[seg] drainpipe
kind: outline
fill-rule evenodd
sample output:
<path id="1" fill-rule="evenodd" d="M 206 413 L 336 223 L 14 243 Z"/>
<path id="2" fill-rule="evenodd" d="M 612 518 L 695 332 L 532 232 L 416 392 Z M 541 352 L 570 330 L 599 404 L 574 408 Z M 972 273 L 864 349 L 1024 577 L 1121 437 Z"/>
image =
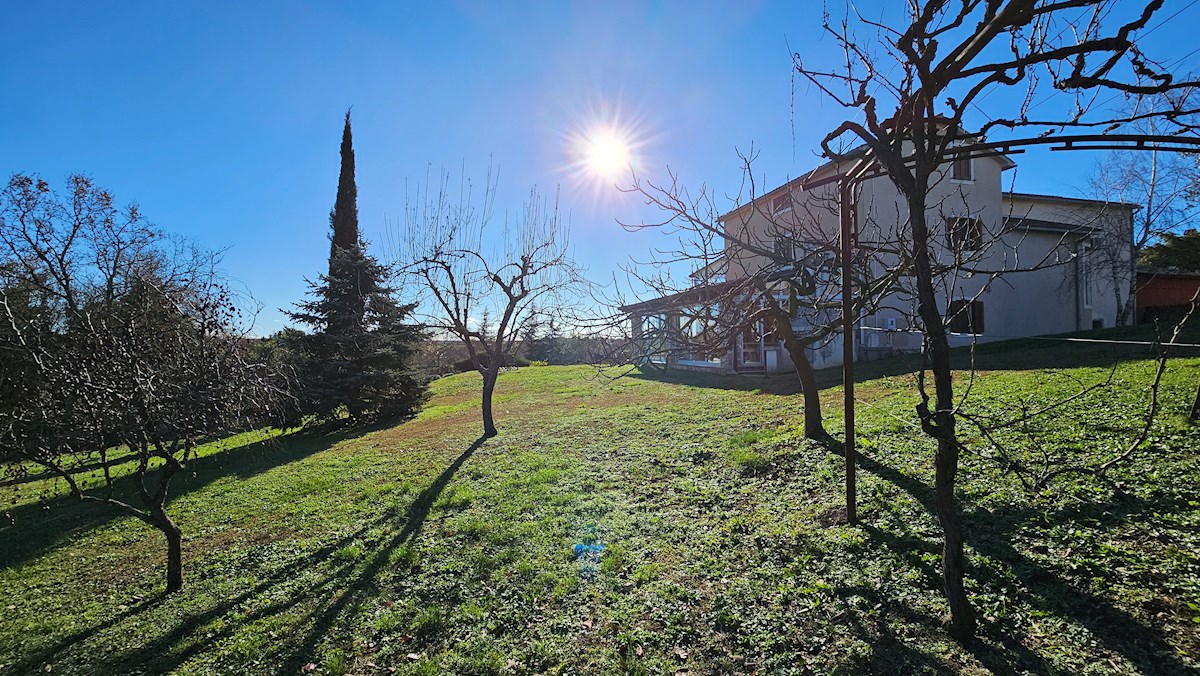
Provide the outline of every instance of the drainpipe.
<path id="1" fill-rule="evenodd" d="M 1074 257 L 1072 269 L 1075 282 L 1074 284 L 1075 326 L 1075 331 L 1082 331 L 1081 321 L 1082 305 L 1081 300 L 1082 290 L 1082 286 L 1080 266 L 1081 247 L 1078 241 L 1074 244 Z"/>
<path id="2" fill-rule="evenodd" d="M 1138 287 L 1137 270 L 1137 262 L 1134 256 L 1133 244 L 1134 228 L 1134 212 L 1130 209 L 1129 228 L 1129 236 L 1127 240 L 1129 243 L 1129 255 L 1131 280 L 1129 288 L 1125 291 L 1131 296 L 1127 300 L 1127 304 L 1130 308 L 1129 315 L 1126 317 L 1127 325 L 1135 326 L 1138 322 L 1139 308 L 1137 304 L 1137 291 Z M 1118 308 L 1118 318 L 1120 318 L 1120 314 L 1123 308 Z M 1196 402 L 1200 402 L 1200 397 L 1198 397 Z M 1114 319 L 1114 326 L 1117 322 Z"/>

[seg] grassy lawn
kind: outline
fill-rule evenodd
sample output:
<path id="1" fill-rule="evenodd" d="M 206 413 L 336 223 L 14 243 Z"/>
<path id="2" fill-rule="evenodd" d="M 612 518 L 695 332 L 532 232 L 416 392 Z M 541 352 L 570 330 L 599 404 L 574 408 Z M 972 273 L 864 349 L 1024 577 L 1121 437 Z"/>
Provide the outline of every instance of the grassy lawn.
<path id="1" fill-rule="evenodd" d="M 465 374 L 436 381 L 433 400 L 417 418 L 392 429 L 339 437 L 244 435 L 209 446 L 176 486 L 170 508 L 184 530 L 186 588 L 162 599 L 163 542 L 156 532 L 116 512 L 55 497 L 39 501 L 43 485 L 24 485 L 0 527 L 0 673 L 649 673 L 1196 673 L 1200 664 L 1200 431 L 1185 420 L 1200 376 L 1200 357 L 1173 360 L 1164 380 L 1160 421 L 1132 462 L 1111 472 L 1112 484 L 1073 474 L 1036 497 L 978 453 L 964 456 L 960 482 L 969 546 L 968 586 L 981 617 L 980 640 L 957 645 L 940 630 L 939 530 L 931 511 L 931 444 L 914 427 L 911 358 L 862 365 L 859 384 L 860 528 L 840 524 L 842 457 L 797 437 L 801 419 L 794 378 L 707 378 L 686 374 L 601 377 L 588 367 L 533 367 L 502 375 L 496 405 L 500 436 L 478 444 L 478 375 Z M 1009 429 L 997 435 L 1024 460 L 1056 456 L 1093 463 L 1117 453 L 1138 429 L 1154 367 L 1143 348 L 1042 341 L 980 346 L 967 412 L 1007 417 L 1111 376 L 1115 385 L 1074 401 L 1035 429 Z M 829 431 L 840 430 L 841 395 L 833 372 L 824 395 Z M 604 544 L 597 561 L 574 557 L 575 544 Z M 964 426 L 973 449 L 984 444 Z"/>

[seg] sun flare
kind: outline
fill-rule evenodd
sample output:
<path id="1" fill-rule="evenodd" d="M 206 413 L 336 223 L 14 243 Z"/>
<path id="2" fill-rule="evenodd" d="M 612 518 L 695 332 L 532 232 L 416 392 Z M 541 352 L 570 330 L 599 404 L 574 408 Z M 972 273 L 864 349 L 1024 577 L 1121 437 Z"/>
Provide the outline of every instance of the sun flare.
<path id="1" fill-rule="evenodd" d="M 642 114 L 611 103 L 594 102 L 566 115 L 567 127 L 561 131 L 562 164 L 559 169 L 573 188 L 591 195 L 593 203 L 610 205 L 622 198 L 645 170 L 648 163 L 647 153 L 656 141 L 652 126 Z"/>
<path id="2" fill-rule="evenodd" d="M 587 136 L 583 150 L 585 167 L 597 178 L 609 181 L 615 181 L 630 171 L 631 161 L 629 144 L 617 134 L 610 130 L 596 130 Z"/>

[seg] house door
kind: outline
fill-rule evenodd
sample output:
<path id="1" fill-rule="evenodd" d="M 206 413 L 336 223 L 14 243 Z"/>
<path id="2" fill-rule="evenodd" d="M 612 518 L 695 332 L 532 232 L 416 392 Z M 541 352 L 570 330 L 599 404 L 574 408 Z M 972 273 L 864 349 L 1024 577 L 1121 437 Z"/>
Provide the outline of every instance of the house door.
<path id="1" fill-rule="evenodd" d="M 741 366 L 746 367 L 763 367 L 763 351 L 761 322 L 757 322 L 745 328 L 739 337 L 739 347 Z"/>

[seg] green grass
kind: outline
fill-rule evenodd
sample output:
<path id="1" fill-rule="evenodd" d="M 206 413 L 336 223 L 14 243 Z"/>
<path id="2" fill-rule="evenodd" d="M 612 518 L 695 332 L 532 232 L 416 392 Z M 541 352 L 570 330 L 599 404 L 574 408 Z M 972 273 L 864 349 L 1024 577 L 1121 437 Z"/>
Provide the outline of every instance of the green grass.
<path id="1" fill-rule="evenodd" d="M 1076 474 L 1033 496 L 979 453 L 964 456 L 960 483 L 969 547 L 968 589 L 981 618 L 980 641 L 959 646 L 941 632 L 940 531 L 931 513 L 931 443 L 913 428 L 915 398 L 906 358 L 861 365 L 858 389 L 860 527 L 840 523 L 842 457 L 800 437 L 801 410 L 793 378 L 704 378 L 689 374 L 600 377 L 587 367 L 536 367 L 504 373 L 495 406 L 501 435 L 478 444 L 478 374 L 463 374 L 434 382 L 434 398 L 418 417 L 393 429 L 333 437 L 247 435 L 209 446 L 175 487 L 170 508 L 185 531 L 185 591 L 161 598 L 163 544 L 156 532 L 113 511 L 67 501 L 53 482 L 24 485 L 0 531 L 0 673 L 104 673 L 543 673 L 1188 673 L 1200 667 L 1200 431 L 1185 420 L 1200 374 L 1200 358 L 1173 360 L 1164 383 L 1160 421 L 1131 464 L 1112 471 L 1112 484 Z M 1143 349 L 1020 340 L 978 348 L 968 413 L 1008 416 L 1107 377 L 1116 356 L 1115 385 L 1073 402 L 1053 421 L 999 435 L 1019 460 L 1034 464 L 1044 454 L 1089 464 L 1114 455 L 1137 429 L 1153 367 Z M 827 427 L 840 430 L 841 389 L 823 392 Z M 606 548 L 594 566 L 573 559 L 575 543 L 600 543 Z M 963 426 L 964 439 L 985 451 L 982 437 Z"/>

